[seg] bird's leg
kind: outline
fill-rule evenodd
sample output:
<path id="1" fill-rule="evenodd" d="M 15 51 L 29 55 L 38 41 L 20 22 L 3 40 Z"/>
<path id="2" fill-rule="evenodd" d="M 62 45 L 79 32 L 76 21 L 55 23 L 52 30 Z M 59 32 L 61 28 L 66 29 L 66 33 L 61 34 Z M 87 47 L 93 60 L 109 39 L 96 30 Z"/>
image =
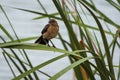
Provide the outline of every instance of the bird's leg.
<path id="1" fill-rule="evenodd" d="M 49 39 L 48 42 L 46 44 L 50 47 L 49 43 Z"/>
<path id="2" fill-rule="evenodd" d="M 47 45 L 50 47 L 49 42 Z"/>
<path id="3" fill-rule="evenodd" d="M 50 39 L 50 43 L 51 42 L 53 47 L 56 48 L 56 47 Z"/>
<path id="4" fill-rule="evenodd" d="M 46 40 L 43 41 L 50 47 L 49 42 L 46 41 Z M 49 41 L 49 40 L 48 41 Z"/>

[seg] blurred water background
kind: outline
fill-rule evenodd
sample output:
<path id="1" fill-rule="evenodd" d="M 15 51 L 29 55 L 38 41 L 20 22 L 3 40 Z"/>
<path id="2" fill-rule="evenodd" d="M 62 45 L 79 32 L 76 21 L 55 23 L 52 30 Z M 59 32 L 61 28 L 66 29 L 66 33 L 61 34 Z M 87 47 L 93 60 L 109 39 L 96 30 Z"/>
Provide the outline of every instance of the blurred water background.
<path id="1" fill-rule="evenodd" d="M 46 25 L 48 21 L 48 19 L 32 20 L 34 18 L 38 16 L 38 15 L 22 11 L 11 8 L 11 7 L 22 8 L 26 9 L 35 10 L 41 12 L 43 12 L 41 8 L 37 2 L 37 0 L 0 0 L 0 4 L 2 4 L 4 9 L 6 12 L 17 34 L 19 38 L 31 37 L 34 36 L 39 36 L 42 29 L 43 29 L 44 25 Z M 26 51 L 28 54 L 30 59 L 34 66 L 35 66 L 43 62 L 61 54 L 61 53 L 52 52 L 42 51 L 26 50 Z M 96 4 L 97 7 L 102 11 L 109 17 L 114 21 L 119 24 L 120 24 L 120 15 L 115 8 L 111 7 L 108 3 L 103 0 L 94 0 Z M 53 75 L 57 72 L 61 70 L 70 64 L 70 63 L 67 57 L 63 59 L 62 59 L 47 66 L 41 69 L 40 70 L 49 74 L 52 76 Z M 0 80 L 8 80 L 12 79 L 13 76 L 2 54 L 0 54 Z M 57 11 L 55 7 L 52 5 L 54 5 L 51 0 L 41 0 L 44 5 L 45 5 L 47 10 L 49 13 L 53 13 Z M 2 12 L 0 10 L 0 23 L 8 29 L 14 37 L 15 36 L 11 28 L 10 27 L 9 23 L 7 22 L 6 18 Z M 66 41 L 67 39 L 68 41 L 67 33 L 64 24 L 60 21 L 58 21 L 58 23 L 60 27 L 60 32 Z M 74 74 L 72 70 L 68 72 L 63 76 L 58 80 L 73 80 L 74 76 L 73 74 Z M 60 41 L 56 39 L 52 39 L 52 40 L 56 46 L 56 47 L 60 48 L 64 49 L 63 48 Z M 40 79 L 43 80 L 47 80 L 48 78 L 41 74 L 40 75 Z M 0 35 L 4 36 L 4 37 L 7 41 L 8 39 L 3 32 L 0 31 Z M 92 25 L 96 25 L 93 21 L 89 20 L 89 22 L 87 21 L 85 21 L 89 23 Z M 117 64 L 119 62 L 116 60 L 113 61 Z M 31 43 L 35 42 L 33 41 L 35 40 L 31 41 L 29 42 Z M 117 30 L 113 29 L 113 33 L 114 32 Z M 119 53 L 120 53 L 118 48 L 118 52 L 115 53 Z M 117 60 L 117 54 L 115 56 Z M 17 73 L 17 70 L 16 71 Z"/>

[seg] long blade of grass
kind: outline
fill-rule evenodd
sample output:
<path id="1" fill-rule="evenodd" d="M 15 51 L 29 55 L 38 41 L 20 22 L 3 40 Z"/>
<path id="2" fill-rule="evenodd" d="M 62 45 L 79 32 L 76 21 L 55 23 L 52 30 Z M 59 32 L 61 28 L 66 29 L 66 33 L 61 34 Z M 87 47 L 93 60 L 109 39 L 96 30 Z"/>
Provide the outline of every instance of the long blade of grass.
<path id="1" fill-rule="evenodd" d="M 87 57 L 82 59 L 81 59 L 73 63 L 72 64 L 61 71 L 59 72 L 49 79 L 50 80 L 56 80 L 57 79 L 68 71 L 74 68 L 82 63 L 83 63 L 88 60 L 92 58 L 91 57 Z"/>
<path id="2" fill-rule="evenodd" d="M 15 34 L 15 36 L 19 42 L 19 39 L 15 31 L 13 26 L 8 16 L 0 3 L 0 8 L 4 14 L 7 20 L 10 25 L 10 26 L 13 31 L 13 32 Z M 24 70 L 27 70 L 27 68 L 20 62 L 20 60 L 18 59 L 19 62 L 23 68 Z M 29 78 L 32 79 L 31 75 L 28 75 Z M 24 54 L 26 54 L 26 52 L 23 50 Z M 19 50 L 20 53 L 22 54 L 21 51 Z M 16 56 L 19 56 L 15 54 Z M 12 52 L 14 52 L 13 50 Z M 12 49 L 11 49 L 12 50 Z M 19 58 L 19 57 L 18 57 Z"/>
<path id="3" fill-rule="evenodd" d="M 14 40 L 15 43 L 16 42 L 20 42 L 18 41 L 23 42 L 34 40 L 38 38 L 38 36 L 34 36 L 36 37 L 31 37 L 21 38 L 18 40 Z M 8 41 L 10 42 L 6 42 L 8 43 L 12 43 L 13 41 Z"/>
<path id="4" fill-rule="evenodd" d="M 25 49 L 38 50 L 43 50 L 50 51 L 54 51 L 62 53 L 67 53 L 78 57 L 80 58 L 82 57 L 76 54 L 73 54 L 76 52 L 72 52 L 65 50 L 57 48 L 50 47 L 43 45 L 30 43 L 0 43 L 0 48 L 8 48 L 21 49 Z M 81 50 L 78 52 L 87 52 L 85 50 Z"/>
<path id="5" fill-rule="evenodd" d="M 68 50 L 67 46 L 66 46 L 65 42 L 60 34 L 58 34 L 60 40 L 66 51 L 67 50 Z"/>
<path id="6" fill-rule="evenodd" d="M 118 0 L 117 1 L 120 5 L 120 0 Z"/>
<path id="7" fill-rule="evenodd" d="M 44 16 L 39 16 L 32 19 L 35 20 L 39 20 L 37 19 L 47 18 L 47 16 L 42 15 Z M 53 13 L 48 15 L 55 16 L 59 15 L 59 13 L 58 13 Z M 60 19 L 58 20 L 62 19 L 58 17 L 57 19 Z"/>
<path id="8" fill-rule="evenodd" d="M 109 49 L 108 43 L 103 29 L 101 24 L 95 15 L 87 6 L 82 3 L 85 8 L 89 11 L 95 20 L 99 28 L 101 35 L 104 45 L 105 50 L 106 52 L 107 58 L 109 69 L 111 73 L 113 76 L 111 76 L 112 80 L 115 80 L 115 76 L 113 68 L 112 60 Z"/>
<path id="9" fill-rule="evenodd" d="M 95 5 L 92 5 L 88 2 L 85 0 L 81 1 L 84 2 L 88 7 L 89 5 L 89 9 L 90 8 L 96 12 L 100 15 L 100 19 L 102 19 L 108 23 L 112 25 L 114 25 L 114 27 L 119 28 L 120 28 L 120 24 L 119 26 L 118 24 L 114 22 L 108 17 L 98 9 L 95 7 L 93 6 Z M 81 0 L 77 0 L 79 1 Z M 92 1 L 93 0 L 91 0 L 91 1 Z"/>
<path id="10" fill-rule="evenodd" d="M 89 49 L 91 49 L 89 50 L 95 53 L 94 47 L 93 43 L 94 44 L 91 37 L 92 36 L 85 25 L 83 26 L 85 33 L 86 31 L 86 37 L 83 33 L 82 36 L 83 34 L 85 38 L 90 47 Z M 99 68 L 103 70 L 107 73 L 107 70 L 104 64 L 102 66 L 101 63 L 102 63 L 100 59 L 95 59 L 98 69 Z M 93 78 L 93 73 L 92 76 L 90 76 L 92 80 L 95 80 L 94 76 Z M 106 79 L 106 77 L 102 77 L 101 73 L 100 75 L 102 79 Z M 96 54 L 91 54 L 96 57 L 97 57 Z M 86 67 L 87 72 L 89 69 L 91 72 L 90 68 L 90 66 L 88 70 Z M 84 24 L 84 23 L 81 19 L 82 24 Z M 110 78 L 108 77 L 107 77 L 108 79 Z M 89 65 L 86 66 L 88 67 Z"/>
<path id="11" fill-rule="evenodd" d="M 31 10 L 18 8 L 13 8 L 15 9 L 28 12 L 40 15 L 42 15 L 42 16 L 51 18 L 60 19 L 59 17 L 56 17 L 52 14 L 48 14 L 35 11 Z"/>
<path id="12" fill-rule="evenodd" d="M 8 38 L 12 41 L 14 40 L 8 31 L 0 24 L 0 29 L 6 34 Z"/>
<path id="13" fill-rule="evenodd" d="M 19 39 L 16 33 L 10 20 L 8 16 L 3 8 L 1 4 L 0 3 L 0 8 L 4 14 L 7 20 L 10 25 L 10 26 L 12 29 L 14 33 L 16 38 Z"/>
<path id="14" fill-rule="evenodd" d="M 17 59 L 17 60 L 20 64 L 25 72 L 26 71 L 28 70 L 26 66 L 22 63 L 22 61 L 18 55 L 17 55 L 15 51 L 14 53 L 14 50 L 10 48 L 10 49 Z M 29 79 L 33 79 L 30 73 L 29 76 L 28 74 Z"/>
<path id="15" fill-rule="evenodd" d="M 69 55 L 70 54 L 64 54 L 59 56 L 58 56 L 54 58 L 43 63 L 37 66 L 36 66 L 33 68 L 20 75 L 13 79 L 14 80 L 19 80 L 31 73 L 49 64 L 60 59 L 65 57 Z"/>
<path id="16" fill-rule="evenodd" d="M 111 0 L 105 0 L 108 2 L 113 6 L 119 11 L 120 11 L 120 5 L 118 5 L 118 4 Z"/>
<path id="17" fill-rule="evenodd" d="M 43 10 L 47 15 L 47 12 L 45 8 L 41 2 L 42 1 L 38 0 L 37 1 L 40 6 L 40 8 L 41 6 Z"/>
<path id="18" fill-rule="evenodd" d="M 17 60 L 17 58 L 13 55 L 12 54 L 7 52 L 8 51 L 6 51 L 1 53 L 5 54 L 10 57 Z M 24 61 L 21 62 L 24 63 L 24 64 L 29 66 L 29 64 Z"/>
<path id="19" fill-rule="evenodd" d="M 30 68 L 33 68 L 33 66 L 30 60 L 25 51 L 25 50 L 22 51 L 26 54 L 24 54 L 27 61 L 28 61 Z M 34 76 L 36 80 L 39 80 L 39 78 L 36 72 L 33 72 Z"/>
<path id="20" fill-rule="evenodd" d="M 90 47 L 90 49 L 89 47 L 90 51 L 91 51 L 95 54 L 92 54 L 94 57 L 98 57 L 98 54 L 96 54 L 94 43 L 95 42 L 91 40 L 93 40 L 92 37 L 92 36 L 89 31 L 85 28 L 84 29 L 86 33 L 87 39 L 88 42 L 87 42 Z M 100 59 L 96 58 L 95 59 L 95 61 L 97 65 L 97 67 L 101 69 L 102 70 L 104 70 L 104 73 L 107 73 L 107 69 L 105 65 L 106 64 L 102 64 L 101 66 L 102 61 Z M 101 79 L 105 79 L 106 78 L 101 75 L 103 74 L 99 74 L 101 78 Z M 106 75 L 108 78 L 109 79 L 108 75 Z"/>
<path id="21" fill-rule="evenodd" d="M 50 78 L 52 77 L 48 74 L 40 70 L 37 71 L 39 72 Z"/>
<path id="22" fill-rule="evenodd" d="M 15 78 L 16 76 L 16 75 L 13 69 L 12 70 L 12 66 L 11 66 L 9 61 L 5 54 L 3 53 L 5 52 L 2 52 L 5 59 L 12 73 Z"/>
<path id="23" fill-rule="evenodd" d="M 69 37 L 72 43 L 73 41 L 74 43 L 79 50 L 80 48 L 80 46 L 76 36 L 72 28 L 72 26 L 67 18 L 67 15 L 64 13 L 62 8 L 58 1 L 54 0 L 52 0 L 54 3 L 56 7 L 60 14 L 60 15 L 62 18 L 64 22 L 64 24 L 65 24 L 69 34 Z"/>
<path id="24" fill-rule="evenodd" d="M 6 55 L 17 60 L 17 58 L 13 55 L 9 54 L 11 53 L 3 52 L 3 55 L 7 54 Z M 45 75 L 50 78 L 51 76 L 43 72 L 44 71 L 36 70 L 39 72 Z M 29 64 L 23 61 L 21 62 L 25 64 L 29 66 L 31 66 Z M 17 77 L 16 76 L 13 70 L 11 70 L 14 74 L 15 76 L 13 77 Z M 8 60 L 8 62 L 9 62 L 9 61 Z M 11 68 L 12 68 L 12 67 L 11 66 Z M 36 79 L 37 79 L 37 78 L 36 77 Z"/>
<path id="25" fill-rule="evenodd" d="M 15 8 L 16 9 L 28 12 L 40 15 L 42 15 L 42 17 L 40 17 L 40 18 L 45 17 L 56 18 L 54 19 L 63 20 L 61 18 L 57 17 L 54 16 L 58 13 L 54 14 L 55 13 L 51 14 L 48 14 L 42 13 L 35 11 L 29 10 L 27 9 Z M 85 24 L 82 24 L 80 23 L 81 26 L 85 26 L 91 29 L 97 30 L 98 32 L 99 29 L 95 27 Z M 109 31 L 104 31 L 107 33 L 112 35 L 114 34 L 107 32 Z M 69 22 L 76 24 L 75 22 L 71 21 Z M 39 20 L 39 16 L 38 18 Z M 34 18 L 33 17 L 33 19 L 34 19 Z M 68 21 L 69 21 L 69 20 L 68 19 Z"/>
<path id="26" fill-rule="evenodd" d="M 10 57 L 6 51 L 2 48 L 4 54 L 5 53 L 6 53 L 8 57 L 18 70 L 20 73 L 24 73 L 23 72 L 14 60 Z M 26 71 L 27 69 L 22 63 L 22 62 L 18 56 L 14 51 L 14 49 L 13 51 L 10 47 L 10 50 L 15 56 L 18 61 L 21 65 L 24 70 Z M 0 36 L 0 38 L 5 42 L 3 44 L 7 42 Z M 32 79 L 31 75 L 28 75 L 30 80 L 31 79 Z M 26 76 L 25 78 L 27 79 Z M 11 67 L 10 68 L 11 70 Z M 14 74 L 13 73 L 13 75 L 14 75 Z"/>
<path id="27" fill-rule="evenodd" d="M 18 64 L 9 56 L 7 52 L 3 49 L 4 53 L 3 54 L 5 53 L 11 61 L 15 66 L 17 69 L 21 74 L 23 73 L 22 69 L 21 69 L 19 65 L 18 67 Z M 27 79 L 26 75 L 24 78 L 25 79 Z"/>
<path id="28" fill-rule="evenodd" d="M 102 49 L 101 49 L 99 41 L 96 34 L 94 33 L 95 38 L 98 46 L 99 51 L 98 54 L 104 63 L 105 63 L 104 60 L 104 55 L 102 53 Z"/>
<path id="29" fill-rule="evenodd" d="M 120 78 L 120 54 L 119 56 L 119 65 L 118 63 L 119 67 L 118 65 L 118 71 L 117 80 L 119 80 Z"/>

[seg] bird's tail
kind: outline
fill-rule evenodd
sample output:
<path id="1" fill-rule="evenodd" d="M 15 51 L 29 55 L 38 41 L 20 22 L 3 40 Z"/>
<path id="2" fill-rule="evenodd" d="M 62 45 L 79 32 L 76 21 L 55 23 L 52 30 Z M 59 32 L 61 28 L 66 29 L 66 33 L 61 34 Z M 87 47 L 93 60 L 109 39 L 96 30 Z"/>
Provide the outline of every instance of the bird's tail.
<path id="1" fill-rule="evenodd" d="M 43 39 L 43 36 L 41 36 L 34 42 L 36 43 L 45 45 L 48 44 L 48 40 L 47 39 Z"/>

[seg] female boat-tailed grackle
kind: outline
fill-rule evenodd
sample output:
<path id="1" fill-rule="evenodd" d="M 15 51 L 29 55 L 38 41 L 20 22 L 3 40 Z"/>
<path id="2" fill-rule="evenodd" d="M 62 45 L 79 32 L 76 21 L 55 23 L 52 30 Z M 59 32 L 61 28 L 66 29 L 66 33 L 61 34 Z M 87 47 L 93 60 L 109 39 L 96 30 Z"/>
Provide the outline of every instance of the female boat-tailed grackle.
<path id="1" fill-rule="evenodd" d="M 57 36 L 59 29 L 59 27 L 57 21 L 53 19 L 50 19 L 48 24 L 44 27 L 41 33 L 43 34 L 34 42 L 36 43 L 45 45 L 48 44 L 49 40 L 50 40 L 55 37 Z"/>

